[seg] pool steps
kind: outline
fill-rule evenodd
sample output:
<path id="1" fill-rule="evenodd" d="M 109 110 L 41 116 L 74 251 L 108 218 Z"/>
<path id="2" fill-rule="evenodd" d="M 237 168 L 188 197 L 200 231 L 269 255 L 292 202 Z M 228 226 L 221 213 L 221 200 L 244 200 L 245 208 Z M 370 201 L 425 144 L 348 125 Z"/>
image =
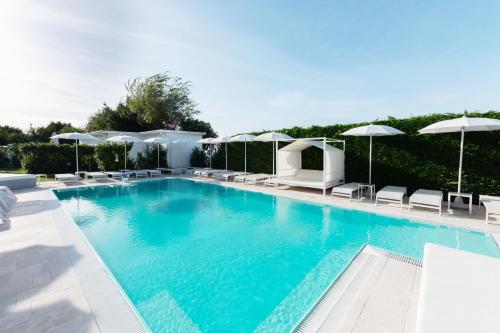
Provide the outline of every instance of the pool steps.
<path id="1" fill-rule="evenodd" d="M 370 279 L 371 276 L 380 274 L 388 258 L 416 266 L 421 267 L 423 263 L 419 260 L 405 256 L 379 248 L 368 245 L 366 245 L 356 256 L 338 278 L 330 285 L 312 308 L 295 327 L 291 332 L 298 333 L 321 332 L 334 332 L 340 330 L 344 321 L 355 304 L 360 295 L 366 288 L 371 289 L 369 285 L 374 283 L 374 279 Z"/>

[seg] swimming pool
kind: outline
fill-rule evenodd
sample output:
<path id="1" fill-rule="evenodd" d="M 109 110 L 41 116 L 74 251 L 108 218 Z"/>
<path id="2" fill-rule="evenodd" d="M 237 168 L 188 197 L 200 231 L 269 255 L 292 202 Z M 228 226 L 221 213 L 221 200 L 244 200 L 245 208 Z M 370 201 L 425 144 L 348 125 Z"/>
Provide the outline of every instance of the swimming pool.
<path id="1" fill-rule="evenodd" d="M 408 256 L 421 259 L 425 242 L 432 242 L 497 257 L 500 253 L 490 236 L 482 233 L 426 224 L 359 211 L 306 203 L 306 202 L 183 179 L 164 179 L 128 184 L 57 190 L 56 195 L 114 275 L 153 332 L 282 332 L 289 331 L 366 243 Z"/>

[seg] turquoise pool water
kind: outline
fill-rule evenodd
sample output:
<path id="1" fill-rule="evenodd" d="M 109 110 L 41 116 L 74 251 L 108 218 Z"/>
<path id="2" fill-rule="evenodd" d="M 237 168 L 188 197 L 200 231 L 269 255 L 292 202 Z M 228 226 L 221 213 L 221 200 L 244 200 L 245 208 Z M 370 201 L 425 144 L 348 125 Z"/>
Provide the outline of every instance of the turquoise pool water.
<path id="1" fill-rule="evenodd" d="M 482 233 L 429 225 L 358 211 L 311 204 L 300 201 L 180 179 L 167 179 L 123 185 L 104 186 L 54 191 L 59 199 L 113 273 L 153 332 L 285 332 L 291 329 L 365 243 L 417 258 L 422 258 L 424 243 L 431 242 L 497 257 L 500 253 L 491 237 Z"/>

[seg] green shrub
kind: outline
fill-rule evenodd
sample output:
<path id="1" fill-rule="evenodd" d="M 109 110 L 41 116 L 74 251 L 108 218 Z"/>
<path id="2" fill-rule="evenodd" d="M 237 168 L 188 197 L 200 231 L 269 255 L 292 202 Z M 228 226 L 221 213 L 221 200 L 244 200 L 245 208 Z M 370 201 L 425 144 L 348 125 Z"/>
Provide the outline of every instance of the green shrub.
<path id="1" fill-rule="evenodd" d="M 97 163 L 98 169 L 102 171 L 115 171 L 123 169 L 125 164 L 124 162 L 125 154 L 124 149 L 124 144 L 99 144 L 94 147 L 94 157 Z M 127 168 L 131 170 L 134 166 L 134 162 L 128 157 L 128 153 L 132 147 L 132 144 L 127 144 Z"/>
<path id="2" fill-rule="evenodd" d="M 396 185 L 407 186 L 410 193 L 419 188 L 450 190 L 456 190 L 457 185 L 460 142 L 460 133 L 419 135 L 418 130 L 438 121 L 460 117 L 463 114 L 433 114 L 402 119 L 391 118 L 381 121 L 374 121 L 373 124 L 382 124 L 394 127 L 404 131 L 406 135 L 373 138 L 372 181 L 379 189 L 386 185 Z M 462 192 L 473 192 L 476 198 L 480 194 L 500 195 L 500 131 L 492 132 L 469 132 L 465 134 L 462 186 Z M 296 138 L 317 137 L 337 138 L 346 140 L 346 154 L 345 167 L 346 181 L 368 181 L 369 137 L 342 137 L 341 133 L 351 128 L 368 124 L 366 123 L 344 125 L 314 126 L 307 128 L 295 127 L 279 131 Z M 247 170 L 253 172 L 272 172 L 272 143 L 250 142 L 247 146 Z M 244 170 L 244 143 L 228 143 L 228 168 L 232 170 Z M 320 149 L 310 148 L 303 153 L 303 168 L 322 169 L 322 155 Z M 225 158 L 224 145 L 222 145 L 213 158 L 214 168 L 225 168 Z M 484 113 L 467 113 L 471 117 L 484 117 L 500 119 L 500 112 L 492 111 Z M 280 142 L 280 147 L 286 145 Z"/>
<path id="3" fill-rule="evenodd" d="M 206 159 L 206 153 L 201 149 L 197 148 L 199 147 L 194 147 L 192 151 L 190 161 L 191 166 L 196 167 L 204 167 L 208 165 Z"/>
<path id="4" fill-rule="evenodd" d="M 137 153 L 135 164 L 137 169 L 154 169 L 158 167 L 158 146 L 148 146 L 141 152 Z M 166 156 L 166 151 L 160 144 L 159 149 L 159 167 L 167 167 Z"/>
<path id="5" fill-rule="evenodd" d="M 27 143 L 20 145 L 21 166 L 29 173 L 44 173 L 48 174 L 63 173 L 73 173 L 76 169 L 75 144 L 62 144 L 58 145 L 49 143 Z M 86 145 L 79 145 L 79 169 L 88 171 L 95 170 L 96 164 L 93 157 L 94 151 L 94 147 Z"/>

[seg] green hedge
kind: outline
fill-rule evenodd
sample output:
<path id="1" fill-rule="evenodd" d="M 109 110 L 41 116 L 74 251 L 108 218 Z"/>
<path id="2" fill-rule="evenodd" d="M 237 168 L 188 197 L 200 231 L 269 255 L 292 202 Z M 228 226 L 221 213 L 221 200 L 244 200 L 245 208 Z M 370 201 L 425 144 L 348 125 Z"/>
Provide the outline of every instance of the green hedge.
<path id="1" fill-rule="evenodd" d="M 48 174 L 63 173 L 70 173 L 74 172 L 76 168 L 75 144 L 62 144 L 58 145 L 49 143 L 28 143 L 20 146 L 21 166 L 29 173 L 44 173 Z M 94 147 L 86 145 L 79 145 L 79 170 L 96 170 L 97 166 L 94 157 Z"/>
<path id="2" fill-rule="evenodd" d="M 94 147 L 94 157 L 96 161 L 98 169 L 102 171 L 115 171 L 123 169 L 125 165 L 124 161 L 125 155 L 124 149 L 124 144 L 99 144 Z M 128 157 L 128 153 L 132 147 L 132 144 L 127 144 L 127 169 L 133 169 L 135 166 L 134 161 Z"/>
<path id="3" fill-rule="evenodd" d="M 138 153 L 136 158 L 135 163 L 137 169 L 155 169 L 158 165 L 158 159 L 159 159 L 159 167 L 167 168 L 166 155 L 166 151 L 160 144 L 159 154 L 159 158 L 158 156 L 158 146 L 151 146 L 147 145 L 143 151 Z"/>
<path id="4" fill-rule="evenodd" d="M 406 135 L 391 137 L 373 137 L 372 182 L 380 189 L 387 184 L 407 186 L 410 193 L 419 188 L 440 189 L 444 191 L 455 190 L 457 186 L 460 140 L 460 133 L 418 135 L 418 130 L 435 122 L 462 116 L 461 114 L 434 114 L 426 116 L 421 116 L 402 119 L 390 118 L 372 123 L 391 126 L 404 131 Z M 473 192 L 476 197 L 480 194 L 500 195 L 500 131 L 493 132 L 470 132 L 465 134 L 465 139 L 462 184 L 462 192 Z M 346 181 L 368 181 L 368 169 L 369 137 L 341 137 L 341 133 L 351 128 L 368 124 L 366 123 L 344 125 L 314 126 L 306 128 L 296 127 L 279 130 L 295 138 L 314 137 L 326 137 L 346 140 Z M 271 173 L 272 168 L 272 143 L 251 142 L 247 144 L 247 171 Z M 234 170 L 244 170 L 244 143 L 229 143 L 228 148 L 228 168 Z M 312 148 L 305 151 L 303 158 L 303 168 L 322 169 L 322 154 L 318 149 Z M 224 145 L 221 145 L 213 160 L 215 167 L 224 168 Z M 484 113 L 467 113 L 471 117 L 486 117 L 500 119 L 500 112 L 492 111 Z"/>
<path id="5" fill-rule="evenodd" d="M 26 172 L 31 173 L 44 173 L 48 174 L 65 173 L 73 173 L 76 169 L 75 144 L 30 143 L 20 145 L 19 150 L 21 165 Z M 124 148 L 123 144 L 103 144 L 92 146 L 81 144 L 79 146 L 79 170 L 94 171 L 99 170 L 103 171 L 112 170 L 119 170 L 124 168 Z M 127 168 L 135 168 L 136 163 L 128 157 L 127 162 Z M 127 145 L 127 152 L 131 150 L 131 145 Z"/>

